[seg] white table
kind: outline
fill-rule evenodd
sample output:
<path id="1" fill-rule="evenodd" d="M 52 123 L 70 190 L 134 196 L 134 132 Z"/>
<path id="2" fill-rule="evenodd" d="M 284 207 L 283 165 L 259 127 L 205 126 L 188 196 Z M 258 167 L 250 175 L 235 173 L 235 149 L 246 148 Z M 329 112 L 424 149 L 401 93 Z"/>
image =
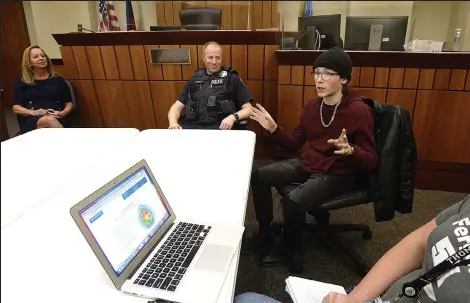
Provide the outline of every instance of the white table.
<path id="1" fill-rule="evenodd" d="M 255 133 L 248 131 L 219 131 L 175 130 L 147 130 L 136 135 L 133 141 L 118 153 L 105 159 L 79 176 L 67 187 L 50 196 L 47 201 L 28 213 L 12 224 L 10 228 L 2 230 L 1 240 L 2 302 L 19 302 L 29 298 L 39 302 L 103 302 L 124 303 L 129 302 L 144 303 L 145 299 L 125 295 L 116 290 L 69 214 L 70 207 L 143 158 L 147 161 L 176 215 L 194 217 L 227 223 L 243 224 L 245 214 L 255 142 Z M 232 302 L 237 271 L 239 254 L 239 249 L 233 260 L 218 302 Z M 28 272 L 28 280 L 32 283 L 24 283 L 23 272 Z"/>
<path id="2" fill-rule="evenodd" d="M 133 128 L 41 128 L 1 143 L 1 229 L 5 228 L 15 220 L 43 201 L 47 196 L 64 186 L 68 185 L 71 178 L 85 169 L 101 156 L 115 151 L 119 144 L 124 144 L 140 131 Z"/>

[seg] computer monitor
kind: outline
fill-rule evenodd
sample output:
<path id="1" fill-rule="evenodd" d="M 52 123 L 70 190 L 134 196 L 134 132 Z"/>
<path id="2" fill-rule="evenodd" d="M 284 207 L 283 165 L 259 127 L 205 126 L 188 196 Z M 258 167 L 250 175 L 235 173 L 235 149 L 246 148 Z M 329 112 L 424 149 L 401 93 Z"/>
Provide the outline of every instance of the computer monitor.
<path id="1" fill-rule="evenodd" d="M 181 26 L 177 25 L 158 25 L 154 26 L 150 26 L 150 31 L 165 31 L 180 30 L 182 29 Z"/>
<path id="2" fill-rule="evenodd" d="M 221 29 L 222 13 L 221 9 L 214 8 L 208 7 L 196 7 L 194 8 L 189 8 L 180 10 L 179 14 L 181 26 L 187 29 L 202 29 L 200 30 L 209 29 Z"/>
<path id="3" fill-rule="evenodd" d="M 331 15 L 323 15 L 299 17 L 298 20 L 298 29 L 301 33 L 301 36 L 298 41 L 298 47 L 302 49 L 328 49 L 335 46 L 342 47 L 342 41 L 340 37 L 341 18 L 341 14 L 333 14 Z M 318 33 L 320 34 L 319 39 L 318 38 Z"/>
<path id="4" fill-rule="evenodd" d="M 376 51 L 403 51 L 405 42 L 408 20 L 408 16 L 398 16 L 394 17 L 347 17 L 346 22 L 345 49 L 349 50 Z"/>

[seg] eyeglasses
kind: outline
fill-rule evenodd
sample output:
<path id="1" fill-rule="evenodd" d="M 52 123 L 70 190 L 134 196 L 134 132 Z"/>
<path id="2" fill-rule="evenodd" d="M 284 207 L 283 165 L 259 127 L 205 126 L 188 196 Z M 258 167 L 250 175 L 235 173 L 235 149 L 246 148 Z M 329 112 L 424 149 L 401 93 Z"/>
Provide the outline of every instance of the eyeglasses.
<path id="1" fill-rule="evenodd" d="M 313 72 L 311 73 L 317 80 L 321 77 L 325 81 L 326 81 L 330 80 L 332 76 L 336 75 L 340 75 L 338 73 L 324 72 Z"/>

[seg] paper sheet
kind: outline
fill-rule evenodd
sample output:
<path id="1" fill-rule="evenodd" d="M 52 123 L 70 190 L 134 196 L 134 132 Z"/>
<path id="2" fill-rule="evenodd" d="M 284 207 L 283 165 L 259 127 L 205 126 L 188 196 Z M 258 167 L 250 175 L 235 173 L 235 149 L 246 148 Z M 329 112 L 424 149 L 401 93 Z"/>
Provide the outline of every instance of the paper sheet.
<path id="1" fill-rule="evenodd" d="M 326 283 L 291 276 L 286 279 L 286 290 L 290 295 L 294 302 L 295 303 L 321 303 L 323 298 L 330 292 L 335 292 L 343 294 L 346 294 L 345 290 L 342 286 Z"/>

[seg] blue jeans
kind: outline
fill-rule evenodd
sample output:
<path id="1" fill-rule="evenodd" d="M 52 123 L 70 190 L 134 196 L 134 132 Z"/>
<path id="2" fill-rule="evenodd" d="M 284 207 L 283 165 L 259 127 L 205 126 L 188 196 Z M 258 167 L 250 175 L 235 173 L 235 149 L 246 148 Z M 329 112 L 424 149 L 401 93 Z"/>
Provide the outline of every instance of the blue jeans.
<path id="1" fill-rule="evenodd" d="M 233 303 L 282 303 L 278 301 L 264 295 L 259 294 L 251 292 L 247 292 L 236 296 L 234 299 Z"/>

